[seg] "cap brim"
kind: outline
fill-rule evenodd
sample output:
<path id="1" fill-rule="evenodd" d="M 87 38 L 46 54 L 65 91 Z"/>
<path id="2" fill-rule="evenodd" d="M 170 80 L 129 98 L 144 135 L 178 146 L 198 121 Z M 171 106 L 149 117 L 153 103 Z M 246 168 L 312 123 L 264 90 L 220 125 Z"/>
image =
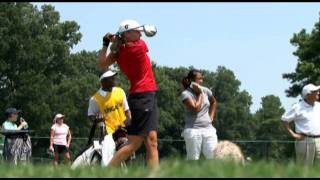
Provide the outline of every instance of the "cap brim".
<path id="1" fill-rule="evenodd" d="M 58 114 L 54 117 L 56 118 L 60 118 L 66 116 L 62 114 Z"/>
<path id="2" fill-rule="evenodd" d="M 102 76 L 100 77 L 100 81 L 106 78 L 112 77 L 118 74 L 116 73 L 118 72 L 114 72 L 114 73 L 108 76 Z"/>
<path id="3" fill-rule="evenodd" d="M 133 30 L 144 31 L 144 28 L 143 27 L 139 27 Z"/>
<path id="4" fill-rule="evenodd" d="M 320 90 L 320 86 L 316 86 L 314 89 L 313 87 L 311 91 L 316 91 Z"/>
<path id="5" fill-rule="evenodd" d="M 144 28 L 143 27 L 140 27 L 136 28 L 128 29 L 124 31 L 118 31 L 117 34 L 121 34 L 128 31 L 134 30 L 143 32 L 144 30 Z"/>

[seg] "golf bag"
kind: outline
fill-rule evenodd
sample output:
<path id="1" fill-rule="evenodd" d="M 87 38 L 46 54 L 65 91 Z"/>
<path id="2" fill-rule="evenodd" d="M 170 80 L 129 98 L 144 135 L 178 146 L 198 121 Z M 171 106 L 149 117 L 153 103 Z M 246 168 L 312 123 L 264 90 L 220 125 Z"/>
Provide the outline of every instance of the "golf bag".
<path id="1" fill-rule="evenodd" d="M 95 122 L 92 127 L 87 145 L 76 157 L 71 167 L 73 169 L 74 169 L 80 166 L 88 166 L 96 164 L 100 164 L 103 166 L 107 166 L 112 158 L 115 151 L 118 150 L 125 145 L 128 141 L 126 131 L 124 128 L 120 128 L 113 134 L 108 135 L 110 134 L 105 135 L 105 127 L 103 122 L 99 122 L 100 136 L 100 140 L 98 140 L 92 141 L 93 137 L 97 125 Z M 126 167 L 126 163 L 122 161 L 121 166 L 122 167 Z M 131 161 L 134 157 L 135 156 L 131 156 Z"/>
<path id="2" fill-rule="evenodd" d="M 30 137 L 27 133 L 29 132 L 26 130 L 22 130 L 18 131 L 14 130 L 7 130 L 5 131 L 1 131 L 2 134 L 5 135 L 4 145 L 3 154 L 3 159 L 6 161 L 15 165 L 17 165 L 20 163 L 26 163 L 30 162 L 31 157 L 32 153 L 32 146 Z"/>

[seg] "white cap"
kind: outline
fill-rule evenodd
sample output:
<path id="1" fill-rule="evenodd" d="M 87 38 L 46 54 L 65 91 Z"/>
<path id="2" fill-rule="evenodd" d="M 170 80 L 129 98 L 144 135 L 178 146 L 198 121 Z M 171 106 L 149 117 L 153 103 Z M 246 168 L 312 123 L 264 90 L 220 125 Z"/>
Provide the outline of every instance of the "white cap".
<path id="1" fill-rule="evenodd" d="M 100 76 L 100 81 L 104 78 L 111 77 L 117 74 L 117 73 L 110 70 L 107 71 Z"/>
<path id="2" fill-rule="evenodd" d="M 302 90 L 302 94 L 301 94 L 304 99 L 305 97 L 305 96 L 313 92 L 314 91 L 318 91 L 320 88 L 320 86 L 316 86 L 313 84 L 308 84 L 304 86 Z"/>
<path id="3" fill-rule="evenodd" d="M 137 21 L 133 20 L 125 20 L 121 22 L 120 25 L 118 32 L 119 33 L 121 34 L 122 33 L 126 31 L 133 30 L 143 31 L 143 28 Z"/>
<path id="4" fill-rule="evenodd" d="M 60 118 L 64 117 L 64 115 L 59 113 L 57 114 L 56 115 L 53 121 L 55 124 L 56 122 L 56 120 Z"/>

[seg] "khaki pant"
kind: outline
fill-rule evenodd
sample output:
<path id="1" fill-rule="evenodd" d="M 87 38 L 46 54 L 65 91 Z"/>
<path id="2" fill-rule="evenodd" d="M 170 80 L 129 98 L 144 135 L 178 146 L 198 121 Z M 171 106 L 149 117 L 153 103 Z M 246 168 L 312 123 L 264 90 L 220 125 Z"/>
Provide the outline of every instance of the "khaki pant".
<path id="1" fill-rule="evenodd" d="M 306 137 L 302 140 L 300 140 L 295 142 L 296 158 L 297 163 L 299 163 L 307 165 L 313 165 L 316 161 L 316 163 L 320 162 L 320 138 L 316 138 Z"/>

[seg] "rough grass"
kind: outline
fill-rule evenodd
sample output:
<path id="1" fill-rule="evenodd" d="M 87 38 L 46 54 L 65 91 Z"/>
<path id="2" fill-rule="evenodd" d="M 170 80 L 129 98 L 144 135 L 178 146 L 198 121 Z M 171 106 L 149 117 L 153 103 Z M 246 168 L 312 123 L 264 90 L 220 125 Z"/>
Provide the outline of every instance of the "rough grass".
<path id="1" fill-rule="evenodd" d="M 150 169 L 143 165 L 139 164 L 133 164 L 126 169 L 116 168 L 102 168 L 98 166 L 79 168 L 75 170 L 71 170 L 69 166 L 62 165 L 56 168 L 48 164 L 42 164 L 19 166 L 16 167 L 3 164 L 0 165 L 0 177 L 29 177 L 27 178 L 36 177 L 62 177 L 66 178 L 73 177 L 95 177 L 99 178 L 104 177 L 127 177 L 131 178 L 146 177 L 190 177 L 194 178 L 201 177 L 251 177 L 249 178 L 258 177 L 283 177 L 287 178 L 308 177 L 320 177 L 319 165 L 311 167 L 298 165 L 293 162 L 282 163 L 268 162 L 252 162 L 245 165 L 241 165 L 230 162 L 215 161 L 213 160 L 189 161 L 178 159 L 173 159 L 171 160 L 162 160 L 160 166 L 155 169 Z"/>

